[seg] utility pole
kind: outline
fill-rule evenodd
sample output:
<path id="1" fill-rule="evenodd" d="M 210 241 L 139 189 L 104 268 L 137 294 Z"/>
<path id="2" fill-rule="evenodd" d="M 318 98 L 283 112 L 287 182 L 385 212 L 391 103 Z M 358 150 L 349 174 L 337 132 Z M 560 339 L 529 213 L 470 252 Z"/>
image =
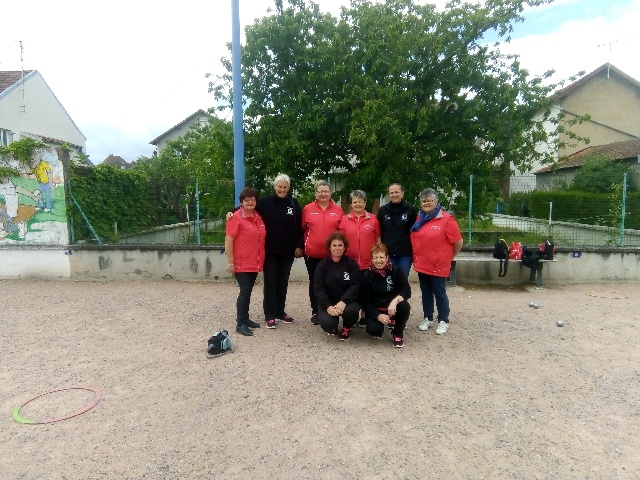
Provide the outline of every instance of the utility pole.
<path id="1" fill-rule="evenodd" d="M 241 192 L 245 185 L 244 156 L 243 117 L 242 92 L 241 63 L 240 28 L 239 11 L 239 0 L 231 0 L 232 4 L 232 67 L 233 89 L 233 121 L 234 143 L 234 161 L 235 205 L 239 206 L 239 197 Z"/>

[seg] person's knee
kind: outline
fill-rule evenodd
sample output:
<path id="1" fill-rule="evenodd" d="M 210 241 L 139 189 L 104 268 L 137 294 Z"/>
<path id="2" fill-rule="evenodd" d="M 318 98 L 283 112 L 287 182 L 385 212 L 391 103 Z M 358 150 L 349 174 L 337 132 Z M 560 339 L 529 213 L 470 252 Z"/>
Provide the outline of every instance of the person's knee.
<path id="1" fill-rule="evenodd" d="M 377 320 L 367 319 L 366 332 L 370 335 L 377 338 L 382 337 L 384 330 L 384 325 Z"/>

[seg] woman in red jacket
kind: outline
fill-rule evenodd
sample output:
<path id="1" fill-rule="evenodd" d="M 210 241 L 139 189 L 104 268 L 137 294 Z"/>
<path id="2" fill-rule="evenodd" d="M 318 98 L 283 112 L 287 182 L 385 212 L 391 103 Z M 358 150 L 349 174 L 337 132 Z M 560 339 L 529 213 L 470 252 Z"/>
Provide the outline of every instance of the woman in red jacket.
<path id="1" fill-rule="evenodd" d="M 304 237 L 304 245 L 305 263 L 309 278 L 309 296 L 312 310 L 311 323 L 315 325 L 319 324 L 318 315 L 318 304 L 314 289 L 315 270 L 321 260 L 329 256 L 325 243 L 328 237 L 332 232 L 337 230 L 344 212 L 331 198 L 331 192 L 329 184 L 324 179 L 315 183 L 316 200 L 306 205 L 302 212 L 302 226 Z"/>
<path id="2" fill-rule="evenodd" d="M 380 226 L 377 217 L 365 210 L 366 202 L 366 193 L 360 190 L 355 190 L 350 194 L 351 206 L 352 209 L 350 213 L 343 216 L 339 226 L 339 230 L 344 232 L 349 244 L 346 255 L 354 259 L 358 263 L 360 270 L 368 270 L 371 262 L 371 249 L 375 244 L 380 243 Z"/>
<path id="3" fill-rule="evenodd" d="M 411 228 L 410 236 L 412 245 L 414 269 L 418 272 L 419 282 L 422 294 L 422 302 L 424 319 L 419 326 L 419 330 L 426 331 L 433 324 L 434 300 L 438 310 L 438 326 L 435 334 L 445 334 L 449 328 L 449 302 L 446 290 L 446 279 L 449 275 L 452 261 L 461 249 L 463 242 L 459 228 L 455 219 L 441 208 L 436 191 L 428 188 L 420 192 L 421 210 L 415 223 Z"/>
<path id="4" fill-rule="evenodd" d="M 237 323 L 236 332 L 246 336 L 254 335 L 249 328 L 258 328 L 259 324 L 249 319 L 249 309 L 252 290 L 259 272 L 262 271 L 265 257 L 265 243 L 266 231 L 264 223 L 260 215 L 255 210 L 256 206 L 257 192 L 253 187 L 245 187 L 241 192 L 239 198 L 241 206 L 226 223 L 225 250 L 228 260 L 227 273 L 234 274 L 240 288 L 237 300 Z"/>

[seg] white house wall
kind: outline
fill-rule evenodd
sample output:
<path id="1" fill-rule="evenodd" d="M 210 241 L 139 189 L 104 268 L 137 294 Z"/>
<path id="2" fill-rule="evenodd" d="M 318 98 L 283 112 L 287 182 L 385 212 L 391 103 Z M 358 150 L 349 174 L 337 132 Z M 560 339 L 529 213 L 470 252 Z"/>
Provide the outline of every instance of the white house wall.
<path id="1" fill-rule="evenodd" d="M 21 81 L 11 87 L 0 96 L 0 128 L 10 130 L 16 133 L 13 138 L 15 142 L 28 134 L 34 134 L 45 137 L 49 137 L 83 147 L 83 153 L 86 149 L 86 138 L 80 131 L 38 71 L 33 71 L 25 77 L 23 90 L 23 82 Z"/>

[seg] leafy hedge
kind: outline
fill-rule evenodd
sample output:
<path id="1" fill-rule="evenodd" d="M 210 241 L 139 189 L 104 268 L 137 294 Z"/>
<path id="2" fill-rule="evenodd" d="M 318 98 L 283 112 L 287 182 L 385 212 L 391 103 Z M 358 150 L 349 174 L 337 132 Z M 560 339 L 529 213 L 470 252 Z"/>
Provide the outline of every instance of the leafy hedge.
<path id="1" fill-rule="evenodd" d="M 621 194 L 617 192 L 613 193 L 591 193 L 576 191 L 532 191 L 534 192 L 512 194 L 505 204 L 505 212 L 510 215 L 525 216 L 536 218 L 545 219 L 549 218 L 549 202 L 553 202 L 552 211 L 552 220 L 574 222 L 593 225 L 619 226 L 621 221 Z M 625 228 L 634 229 L 640 229 L 640 192 L 634 192 L 626 194 L 625 223 Z"/>
<path id="2" fill-rule="evenodd" d="M 149 204 L 149 180 L 146 174 L 140 171 L 131 169 L 125 170 L 109 165 L 99 165 L 93 168 L 83 167 L 72 169 L 69 186 L 71 194 L 77 202 L 102 241 L 115 241 L 119 235 L 141 231 L 151 227 L 154 214 Z M 91 231 L 74 202 L 69 201 L 69 215 L 73 224 L 75 240 L 93 238 Z M 114 227 L 114 222 L 117 222 L 117 236 Z"/>

